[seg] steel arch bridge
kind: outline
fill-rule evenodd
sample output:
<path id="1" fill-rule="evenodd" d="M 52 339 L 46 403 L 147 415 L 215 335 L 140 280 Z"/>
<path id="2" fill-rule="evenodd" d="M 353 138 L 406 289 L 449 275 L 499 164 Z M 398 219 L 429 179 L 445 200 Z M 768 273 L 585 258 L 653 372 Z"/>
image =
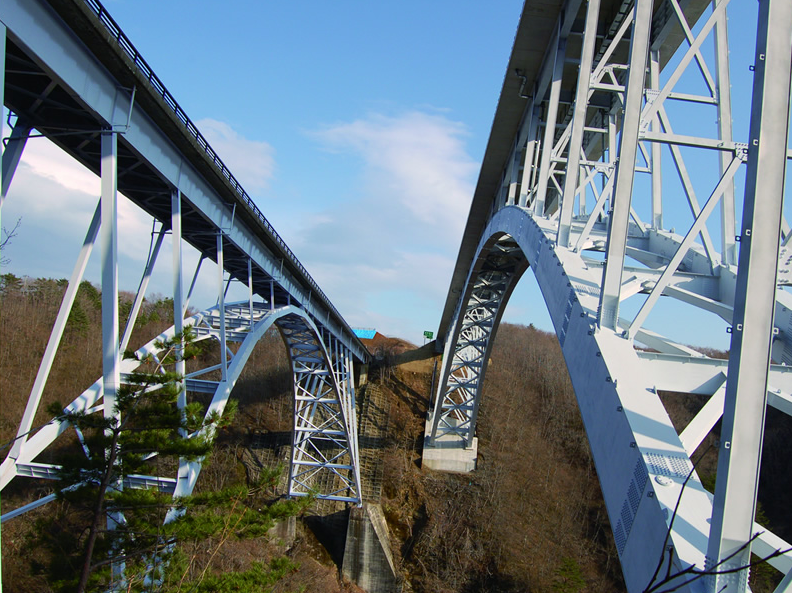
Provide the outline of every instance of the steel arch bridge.
<path id="1" fill-rule="evenodd" d="M 452 472 L 475 469 L 477 416 L 490 349 L 508 298 L 526 268 L 534 272 L 563 352 L 590 443 L 628 589 L 642 592 L 671 576 L 658 590 L 746 592 L 751 551 L 763 557 L 792 547 L 754 521 L 766 405 L 792 415 L 792 296 L 789 292 L 789 226 L 783 216 L 786 162 L 789 154 L 789 110 L 792 63 L 792 4 L 783 0 L 761 0 L 758 5 L 758 28 L 750 113 L 733 112 L 730 81 L 727 0 L 569 0 L 524 7 L 438 334 L 438 345 L 444 344 L 443 366 L 427 424 L 423 460 L 427 466 Z M 729 361 L 713 359 L 646 327 L 647 318 L 664 326 L 663 310 L 656 306 L 661 296 L 680 302 L 692 324 L 710 314 L 723 320 L 732 336 Z M 718 421 L 721 425 L 717 481 L 714 496 L 703 488 L 690 458 Z M 709 401 L 681 433 L 674 428 L 658 394 L 662 391 L 707 395 Z M 777 591 L 792 590 L 792 553 L 782 553 L 770 562 L 785 575 Z M 750 117 L 749 135 L 738 142 L 732 123 Z M 743 184 L 744 201 L 734 199 Z"/>
<path id="2" fill-rule="evenodd" d="M 0 5 L 0 90 L 11 128 L 2 153 L 2 201 L 14 198 L 10 183 L 27 142 L 44 135 L 101 178 L 101 196 L 75 265 L 11 450 L 0 466 L 0 491 L 18 477 L 57 478 L 57 467 L 36 460 L 69 426 L 56 419 L 39 428 L 33 424 L 75 298 L 92 250 L 98 242 L 101 261 L 103 375 L 65 409 L 112 415 L 117 391 L 139 363 L 122 360 L 166 236 L 170 235 L 174 313 L 175 325 L 140 349 L 138 355 L 157 354 L 157 343 L 193 327 L 198 339 L 218 342 L 217 363 L 187 373 L 183 360 L 177 368 L 186 386 L 178 405 L 183 406 L 197 393 L 212 396 L 204 424 L 195 434 L 215 431 L 211 418 L 222 412 L 252 349 L 268 329 L 275 326 L 284 340 L 293 376 L 293 435 L 288 481 L 288 494 L 361 504 L 361 492 L 355 407 L 355 366 L 368 364 L 368 352 L 352 330 L 98 0 L 11 0 Z M 118 191 L 153 217 L 156 231 L 126 328 L 119 333 L 118 288 Z M 181 496 L 191 493 L 200 472 L 200 463 L 181 461 L 175 476 L 132 476 L 128 487 L 152 487 Z M 217 305 L 185 319 L 201 265 L 206 259 L 216 262 Z M 182 251 L 185 242 L 201 254 L 188 289 Z M 249 297 L 246 302 L 226 304 L 226 295 L 232 281 L 243 285 Z M 3 522 L 52 500 L 51 496 L 2 515 Z"/>

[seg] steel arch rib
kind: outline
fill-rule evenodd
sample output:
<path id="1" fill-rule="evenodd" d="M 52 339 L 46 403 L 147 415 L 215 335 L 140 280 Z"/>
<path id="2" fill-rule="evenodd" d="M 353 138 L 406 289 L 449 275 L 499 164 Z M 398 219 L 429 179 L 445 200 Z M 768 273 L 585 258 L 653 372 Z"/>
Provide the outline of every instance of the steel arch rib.
<path id="1" fill-rule="evenodd" d="M 599 330 L 596 323 L 601 269 L 581 254 L 555 246 L 556 224 L 546 219 L 537 219 L 523 207 L 508 206 L 495 213 L 484 231 L 463 298 L 446 345 L 442 378 L 435 396 L 435 407 L 427 447 L 467 447 L 475 431 L 475 415 L 465 416 L 463 431 L 443 417 L 461 417 L 461 410 L 476 410 L 481 396 L 480 380 L 486 369 L 486 356 L 471 383 L 466 406 L 452 396 L 464 379 L 452 377 L 462 367 L 457 353 L 472 347 L 461 328 L 481 277 L 481 265 L 499 245 L 510 245 L 512 258 L 523 260 L 514 264 L 516 281 L 521 266 L 529 265 L 533 270 L 557 334 L 582 415 L 628 586 L 637 582 L 647 583 L 657 563 L 677 500 L 682 497 L 669 535 L 677 569 L 693 564 L 704 567 L 713 497 L 703 488 L 689 457 L 721 416 L 727 362 L 708 358 L 665 340 L 660 343 L 668 353 L 636 351 L 631 340 L 609 330 Z M 711 395 L 711 401 L 681 435 L 677 433 L 659 397 L 660 390 Z M 792 368 L 780 365 L 771 365 L 769 403 L 782 410 L 792 411 Z M 759 525 L 754 526 L 762 533 L 753 548 L 762 556 L 791 546 Z M 476 352 L 488 353 L 501 315 L 494 313 Z M 792 556 L 786 553 L 770 562 L 785 574 L 792 569 Z M 500 312 L 505 306 L 514 283 L 500 294 L 491 310 Z M 652 342 L 653 333 L 639 334 L 639 338 Z M 684 489 L 683 482 L 692 473 Z"/>
<path id="2" fill-rule="evenodd" d="M 492 342 L 491 338 L 498 325 L 509 296 L 525 269 L 527 264 L 516 243 L 507 236 L 492 236 L 480 251 L 475 264 L 469 275 L 466 290 L 460 302 L 453 329 L 446 343 L 443 366 L 436 401 L 430 421 L 431 426 L 427 445 L 434 447 L 442 447 L 462 443 L 465 448 L 472 448 L 475 435 L 475 428 L 479 399 Z"/>
<path id="3" fill-rule="evenodd" d="M 294 413 L 293 442 L 290 464 L 289 495 L 294 496 L 315 495 L 322 499 L 361 503 L 360 475 L 358 459 L 356 419 L 354 409 L 354 391 L 348 378 L 351 374 L 351 361 L 348 351 L 330 336 L 336 347 L 331 351 L 322 339 L 321 334 L 309 317 L 296 314 L 280 316 L 276 323 L 284 340 L 290 358 L 294 381 Z"/>
<path id="4" fill-rule="evenodd" d="M 206 372 L 214 370 L 216 366 L 190 373 L 186 377 L 187 390 L 213 393 L 206 412 L 207 421 L 199 431 L 214 431 L 214 426 L 207 422 L 213 414 L 222 415 L 232 390 L 256 344 L 273 324 L 281 331 L 287 344 L 292 340 L 290 328 L 300 326 L 305 334 L 318 336 L 317 327 L 304 310 L 294 306 L 285 306 L 272 309 L 260 303 L 254 305 L 252 328 L 249 303 L 232 303 L 225 306 L 228 340 L 241 342 L 240 347 L 229 361 L 225 381 L 206 381 L 194 378 Z M 352 385 L 339 389 L 335 373 L 329 373 L 329 379 L 324 382 L 321 405 L 328 406 L 333 402 L 345 402 L 339 408 L 341 433 L 333 435 L 336 443 L 343 443 L 347 448 L 325 463 L 334 473 L 342 475 L 346 469 L 349 473 L 343 495 L 339 493 L 339 487 L 327 493 L 315 488 L 301 489 L 293 485 L 310 483 L 307 477 L 290 472 L 290 493 L 298 496 L 313 493 L 319 498 L 331 498 L 359 503 L 360 483 L 356 435 L 349 432 L 357 427 L 354 417 L 348 418 L 350 411 L 354 412 L 354 393 Z M 17 476 L 45 478 L 57 478 L 57 466 L 35 462 L 36 458 L 68 428 L 67 424 L 54 419 L 32 435 L 23 439 L 18 457 L 5 459 L 0 467 L 0 492 Z M 176 478 L 156 476 L 134 476 L 127 482 L 130 487 L 153 487 L 172 492 L 174 496 L 185 496 L 192 492 L 201 470 L 200 462 L 183 462 L 179 466 Z M 184 325 L 196 328 L 197 340 L 218 339 L 220 311 L 215 307 L 201 312 L 186 320 Z M 102 413 L 102 383 L 100 378 L 65 408 L 70 411 L 82 410 Z M 154 343 L 174 337 L 175 328 L 171 327 L 135 352 L 140 357 L 157 351 Z M 3 515 L 2 521 L 15 517 L 55 498 L 51 496 Z M 134 359 L 121 362 L 121 375 L 133 372 L 138 364 Z M 293 433 L 293 449 L 303 445 L 305 440 L 299 431 Z M 298 368 L 300 379 L 307 375 L 291 355 L 297 386 Z M 351 376 L 351 358 L 346 351 L 345 360 L 339 362 Z M 324 365 L 329 360 L 324 344 L 317 338 Z M 334 461 L 345 455 L 348 461 L 344 467 Z M 290 349 L 290 354 L 296 352 L 299 348 Z"/>

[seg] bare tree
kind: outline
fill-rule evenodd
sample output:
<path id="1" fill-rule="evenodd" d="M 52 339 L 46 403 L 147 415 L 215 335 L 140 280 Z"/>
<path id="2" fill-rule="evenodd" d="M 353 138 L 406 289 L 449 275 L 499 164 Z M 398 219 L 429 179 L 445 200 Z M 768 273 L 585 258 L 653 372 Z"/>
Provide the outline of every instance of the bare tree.
<path id="1" fill-rule="evenodd" d="M 2 227 L 2 234 L 0 237 L 0 265 L 6 265 L 10 263 L 10 259 L 2 255 L 3 252 L 10 243 L 13 238 L 18 234 L 18 230 L 21 225 L 21 218 L 19 218 L 10 230 L 5 227 Z"/>
<path id="2" fill-rule="evenodd" d="M 649 583 L 642 593 L 670 593 L 678 590 L 702 578 L 710 576 L 738 573 L 767 563 L 771 560 L 792 551 L 792 547 L 784 550 L 778 549 L 765 557 L 734 567 L 728 566 L 729 562 L 750 547 L 753 542 L 760 536 L 761 532 L 754 533 L 749 540 L 736 550 L 711 567 L 703 570 L 693 565 L 672 573 L 674 547 L 669 542 L 674 523 L 684 491 L 698 464 L 712 445 L 710 445 L 700 456 L 689 472 L 682 486 L 666 533 L 662 551 L 660 555 L 656 569 Z M 668 559 L 665 575 L 661 574 L 666 555 Z"/>

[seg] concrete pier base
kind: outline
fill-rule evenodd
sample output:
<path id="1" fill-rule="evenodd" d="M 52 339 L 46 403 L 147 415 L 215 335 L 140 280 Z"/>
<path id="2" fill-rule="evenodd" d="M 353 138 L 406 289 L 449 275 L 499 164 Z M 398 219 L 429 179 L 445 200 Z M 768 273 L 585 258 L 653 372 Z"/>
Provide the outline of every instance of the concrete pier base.
<path id="1" fill-rule="evenodd" d="M 430 469 L 452 473 L 470 473 L 476 469 L 478 440 L 475 436 L 471 447 L 464 447 L 464 443 L 460 438 L 449 435 L 439 437 L 432 446 L 428 446 L 431 429 L 431 420 L 427 420 L 425 429 L 424 446 L 422 456 L 422 466 Z"/>
<path id="2" fill-rule="evenodd" d="M 283 545 L 288 548 L 292 546 L 296 537 L 296 516 L 290 516 L 276 522 L 274 526 L 267 532 L 273 540 L 278 541 Z"/>
<path id="3" fill-rule="evenodd" d="M 395 567 L 390 548 L 387 524 L 380 504 L 364 503 L 362 507 L 354 507 L 350 511 L 342 569 L 344 576 L 369 593 L 395 593 L 399 590 Z"/>

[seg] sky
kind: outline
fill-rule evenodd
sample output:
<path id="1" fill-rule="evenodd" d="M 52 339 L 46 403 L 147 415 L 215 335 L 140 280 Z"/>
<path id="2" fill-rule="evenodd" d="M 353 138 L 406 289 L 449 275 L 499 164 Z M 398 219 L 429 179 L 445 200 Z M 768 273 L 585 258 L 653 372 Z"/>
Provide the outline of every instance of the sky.
<path id="1" fill-rule="evenodd" d="M 371 328 L 421 344 L 423 331 L 437 329 L 522 6 L 521 0 L 404 2 L 268 2 L 241 0 L 223 5 L 205 0 L 104 0 L 107 9 L 351 326 Z M 68 278 L 99 194 L 99 180 L 44 139 L 30 140 L 2 211 L 2 225 L 7 228 L 22 219 L 17 235 L 3 255 L 11 261 L 2 271 L 34 277 Z M 120 206 L 120 281 L 122 290 L 136 290 L 148 250 L 152 220 L 123 200 Z M 513 295 L 503 320 L 551 329 L 550 321 L 530 271 Z M 206 265 L 192 306 L 214 305 L 215 271 Z M 149 292 L 168 294 L 171 285 L 170 255 L 163 255 Z M 750 46 L 732 67 L 746 71 L 754 51 Z M 87 272 L 87 279 L 99 283 L 98 249 Z M 691 331 L 685 343 L 700 343 L 700 332 Z M 237 286 L 230 296 L 245 299 L 243 288 Z M 198 255 L 187 251 L 187 271 Z M 712 330 L 724 335 L 714 345 L 725 345 L 725 333 L 721 327 Z M 750 34 L 739 36 L 750 45 Z"/>

